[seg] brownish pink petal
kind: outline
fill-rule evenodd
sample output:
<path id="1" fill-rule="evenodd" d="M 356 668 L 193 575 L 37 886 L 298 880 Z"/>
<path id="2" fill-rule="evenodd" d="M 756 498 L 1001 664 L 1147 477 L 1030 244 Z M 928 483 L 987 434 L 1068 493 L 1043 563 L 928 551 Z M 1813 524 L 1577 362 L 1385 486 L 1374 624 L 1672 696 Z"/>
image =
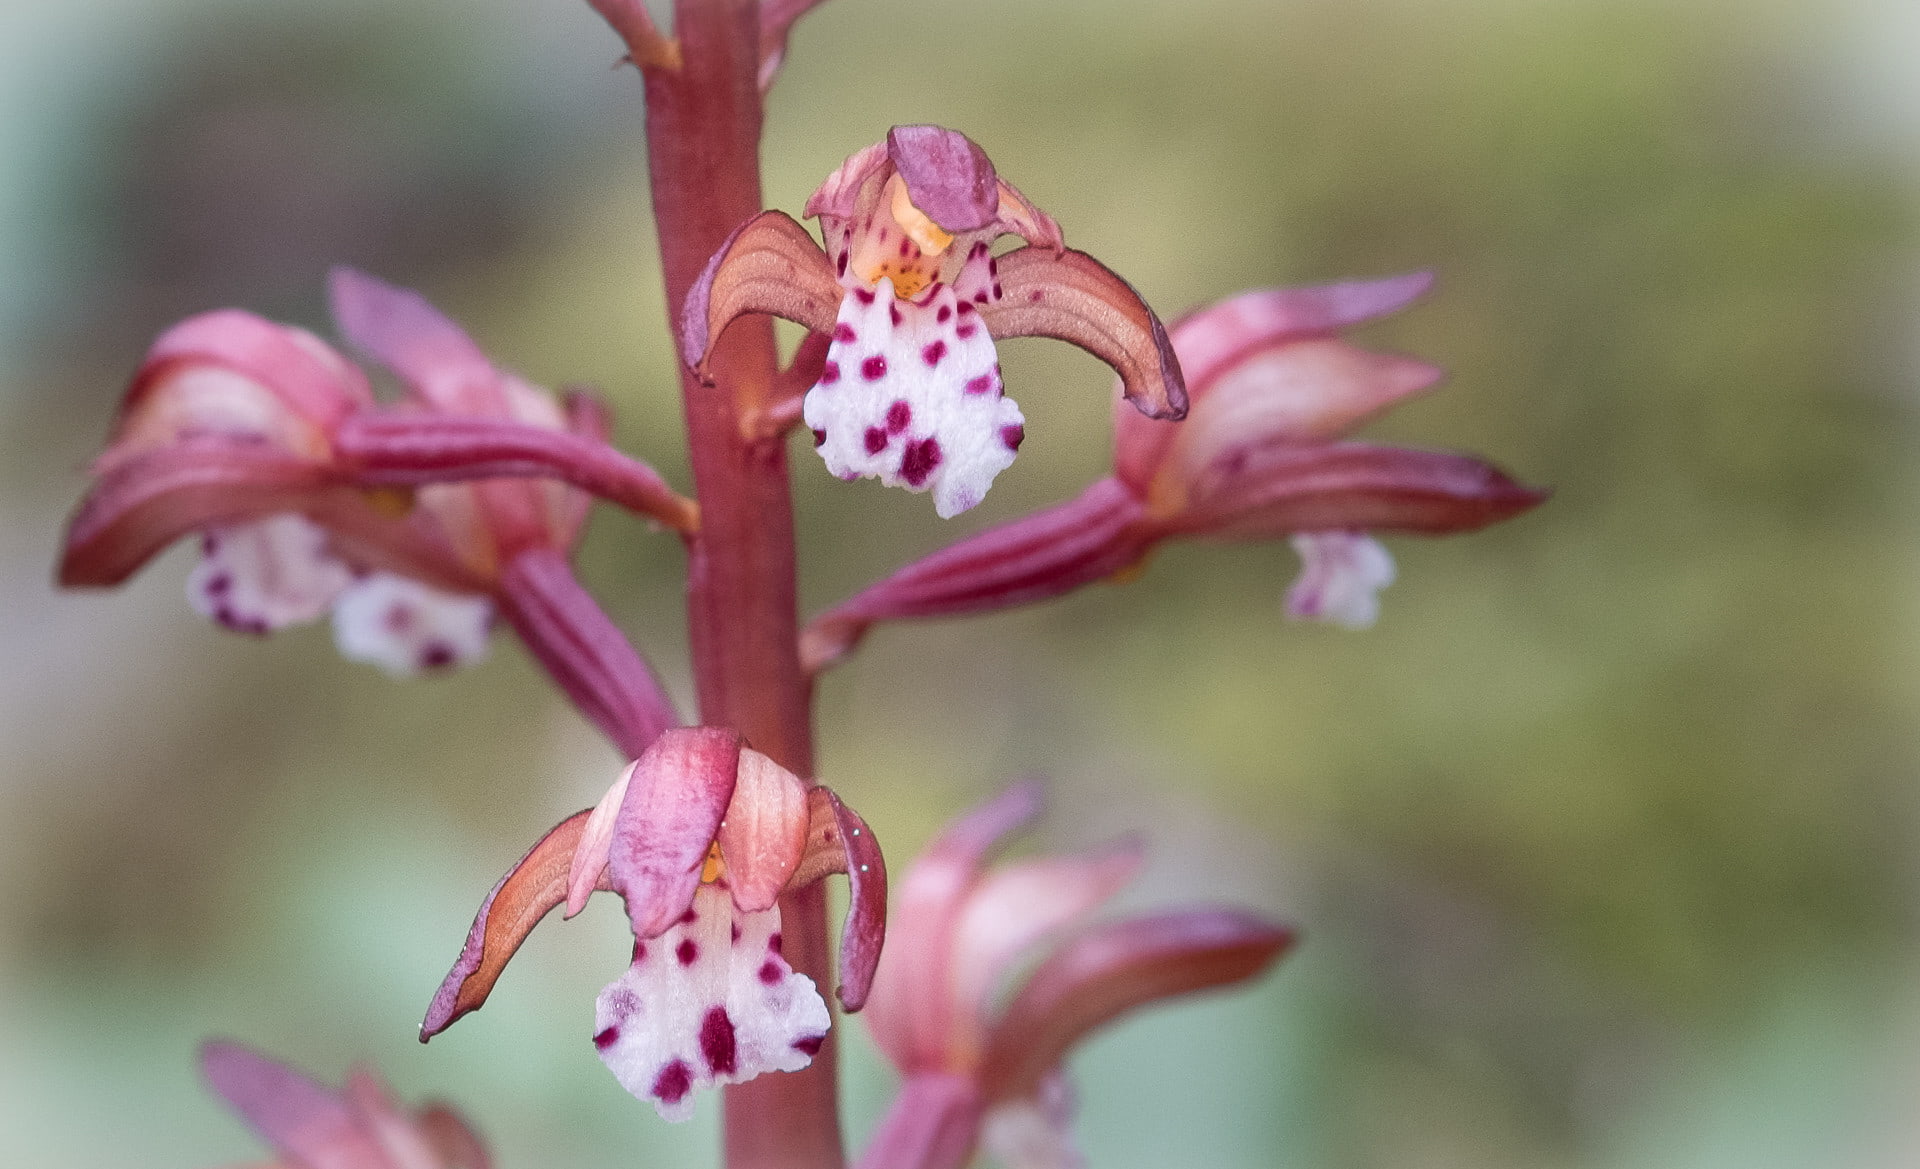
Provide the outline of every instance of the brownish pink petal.
<path id="1" fill-rule="evenodd" d="M 258 386 L 298 416 L 324 431 L 349 413 L 372 405 L 372 396 L 363 373 L 320 340 L 303 330 L 274 323 L 246 311 L 229 309 L 205 313 L 184 320 L 163 333 L 150 348 L 122 404 L 117 434 L 144 410 L 150 398 L 184 370 L 202 366 L 224 370 Z"/>
<path id="2" fill-rule="evenodd" d="M 637 761 L 628 764 L 590 812 L 572 856 L 568 872 L 564 916 L 570 919 L 584 909 L 591 894 L 604 883 L 606 867 L 611 848 L 615 823 L 637 765 Z"/>
<path id="3" fill-rule="evenodd" d="M 299 511 L 323 497 L 338 478 L 331 468 L 268 447 L 210 438 L 155 448 L 109 466 L 98 477 L 68 526 L 58 577 L 62 587 L 118 585 L 175 540 L 212 525 L 253 519 L 280 512 Z"/>
<path id="4" fill-rule="evenodd" d="M 809 825 L 805 851 L 788 887 L 801 888 L 834 873 L 845 873 L 849 880 L 849 902 L 840 942 L 838 996 L 847 1012 L 861 1011 L 870 990 L 886 930 L 888 875 L 880 847 L 868 824 L 828 789 L 818 785 L 808 792 Z"/>
<path id="5" fill-rule="evenodd" d="M 540 477 L 560 479 L 679 531 L 691 531 L 697 524 L 697 506 L 671 489 L 653 469 L 599 441 L 573 433 L 511 420 L 460 415 L 368 412 L 344 420 L 334 433 L 335 451 L 363 483 L 408 486 L 495 478 Z"/>
<path id="6" fill-rule="evenodd" d="M 761 31 L 759 45 L 761 59 L 758 75 L 758 83 L 763 94 L 770 88 L 784 59 L 792 25 L 802 16 L 819 4 L 823 0 L 766 0 L 760 7 Z"/>
<path id="7" fill-rule="evenodd" d="M 982 532 L 909 565 L 815 618 L 802 633 L 801 656 L 809 671 L 823 670 L 848 654 L 875 621 L 950 616 L 986 612 L 1052 598 L 1106 578 L 1141 561 L 1157 537 L 1143 522 L 1145 507 L 1130 490 L 1110 478 L 1094 484 L 1077 499 Z"/>
<path id="8" fill-rule="evenodd" d="M 701 727 L 670 730 L 660 736 L 638 761 L 617 818 L 608 864 L 610 884 L 624 899 L 636 939 L 653 939 L 674 924 L 691 904 L 711 845 L 715 840 L 735 787 L 742 741 L 736 731 Z"/>
<path id="9" fill-rule="evenodd" d="M 1153 1001 L 1242 981 L 1262 971 L 1293 943 L 1293 931 L 1240 912 L 1227 910 L 1189 910 L 1135 918 L 1100 926 L 1061 947 L 1034 971 L 995 1026 L 978 1079 L 990 1101 L 1016 1098 L 1034 1093 L 1042 1077 L 1061 1063 L 1070 1047 L 1095 1028 Z"/>
<path id="10" fill-rule="evenodd" d="M 888 157 L 906 185 L 911 203 L 945 231 L 956 234 L 986 228 L 997 218 L 1000 200 L 998 175 L 984 151 L 964 134 L 933 125 L 893 126 L 886 139 Z"/>
<path id="11" fill-rule="evenodd" d="M 420 1038 L 423 1043 L 447 1028 L 453 1021 L 482 1006 L 510 959 L 543 916 L 566 899 L 569 868 L 591 810 L 584 810 L 567 818 L 541 838 L 506 874 L 483 901 L 459 957 L 434 996 L 421 1027 Z"/>
<path id="12" fill-rule="evenodd" d="M 1464 455 L 1352 443 L 1297 446 L 1281 445 L 1249 452 L 1239 465 L 1218 468 L 1210 480 L 1195 484 L 1180 524 L 1185 533 L 1232 538 L 1264 538 L 1306 531 L 1347 530 L 1396 531 L 1436 534 L 1472 530 L 1509 518 L 1543 502 L 1547 493 L 1517 483 L 1495 466 Z"/>
<path id="13" fill-rule="evenodd" d="M 328 275 L 332 311 L 340 331 L 353 346 L 394 372 L 411 390 L 440 411 L 507 418 L 513 414 L 498 372 L 466 332 L 415 291 L 394 286 L 351 268 L 337 267 Z"/>
<path id="14" fill-rule="evenodd" d="M 1126 281 L 1083 252 L 1030 245 L 997 258 L 1001 298 L 979 309 L 993 337 L 1046 336 L 1071 342 L 1107 362 L 1120 376 L 1125 398 L 1148 417 L 1178 419 L 1186 416 L 1188 399 L 1179 361 L 1160 320 Z"/>
<path id="15" fill-rule="evenodd" d="M 765 755 L 749 748 L 739 751 L 736 783 L 717 835 L 734 905 L 743 912 L 760 912 L 773 906 L 800 864 L 808 839 L 808 791 L 803 781 Z"/>
<path id="16" fill-rule="evenodd" d="M 810 196 L 803 209 L 803 218 L 828 217 L 844 219 L 852 216 L 857 208 L 861 191 L 868 180 L 892 165 L 889 156 L 887 142 L 883 140 L 866 147 L 847 158 Z"/>
<path id="17" fill-rule="evenodd" d="M 802 225 L 780 211 L 766 211 L 746 222 L 719 248 L 689 292 L 682 310 L 680 338 L 683 359 L 690 368 L 701 370 L 713 344 L 736 318 L 751 313 L 763 313 L 794 321 L 815 332 L 831 333 L 843 292 L 825 254 Z"/>

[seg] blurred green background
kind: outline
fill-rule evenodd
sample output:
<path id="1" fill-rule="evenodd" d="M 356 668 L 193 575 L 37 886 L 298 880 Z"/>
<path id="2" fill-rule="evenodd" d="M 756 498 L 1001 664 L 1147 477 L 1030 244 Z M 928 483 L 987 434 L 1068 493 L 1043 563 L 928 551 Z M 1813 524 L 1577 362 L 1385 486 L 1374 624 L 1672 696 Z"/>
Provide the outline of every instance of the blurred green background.
<path id="1" fill-rule="evenodd" d="M 1243 287 L 1437 269 L 1438 292 L 1364 338 L 1450 367 L 1452 384 L 1374 428 L 1378 437 L 1481 451 L 1557 497 L 1509 527 L 1448 542 L 1393 541 L 1402 573 L 1364 635 L 1286 624 L 1280 601 L 1295 564 L 1285 547 L 1175 547 L 1136 583 L 985 621 L 883 629 L 821 692 L 822 773 L 875 825 L 897 867 L 949 816 L 1020 772 L 1050 773 L 1055 809 L 1034 842 L 1059 848 L 1145 828 L 1155 861 L 1127 904 L 1236 900 L 1303 925 L 1306 945 L 1259 987 L 1129 1021 L 1077 1056 L 1084 1140 L 1095 1167 L 1890 1169 L 1920 1160 L 1919 533 L 1920 15 L 1905 1 L 1615 0 L 977 0 L 969 5 L 833 0 L 801 25 L 769 115 L 768 200 L 793 211 L 833 165 L 898 121 L 941 121 L 976 136 L 1010 178 L 1169 315 Z M 407 1094 L 457 1100 L 510 1167 L 710 1164 L 717 1110 L 672 1129 L 622 1093 L 585 1043 L 593 996 L 626 952 L 616 903 L 537 932 L 484 1012 L 422 1049 L 413 1030 L 486 888 L 539 831 L 598 796 L 618 763 L 504 637 L 484 669 L 410 686 L 338 660 L 322 628 L 256 641 L 214 633 L 183 605 L 180 549 L 116 594 L 56 595 L 47 584 L 63 518 L 147 340 L 184 314 L 231 303 L 320 329 L 323 270 L 341 260 L 427 290 L 505 363 L 544 383 L 597 382 L 616 402 L 622 444 L 687 482 L 646 201 L 637 81 L 578 0 L 10 2 L 0 6 L 0 839 L 0 1163 L 58 1169 L 203 1166 L 257 1155 L 257 1145 L 196 1083 L 192 1051 L 210 1033 L 253 1041 L 330 1080 L 371 1059 Z M 1019 341 L 1002 351 L 1031 441 L 981 509 L 942 525 L 924 498 L 832 481 L 810 457 L 795 460 L 809 609 L 963 532 L 1069 495 L 1107 467 L 1107 372 L 1077 350 Z M 689 694 L 675 542 L 603 513 L 583 552 L 584 573 L 684 696 Z M 890 1079 L 853 1024 L 848 1127 L 857 1142 L 880 1114 Z"/>

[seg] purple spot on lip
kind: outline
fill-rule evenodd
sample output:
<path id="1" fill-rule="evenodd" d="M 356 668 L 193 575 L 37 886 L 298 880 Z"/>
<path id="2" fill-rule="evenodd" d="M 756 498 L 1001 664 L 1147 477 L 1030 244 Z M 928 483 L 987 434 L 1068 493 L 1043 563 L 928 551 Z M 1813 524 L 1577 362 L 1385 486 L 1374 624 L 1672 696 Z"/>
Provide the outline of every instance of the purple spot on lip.
<path id="1" fill-rule="evenodd" d="M 865 359 L 861 366 L 861 374 L 864 379 L 870 381 L 876 381 L 886 376 L 888 368 L 886 357 L 876 354 Z"/>
<path id="2" fill-rule="evenodd" d="M 736 943 L 740 940 L 742 933 L 739 923 L 736 921 L 731 924 L 731 942 Z"/>
<path id="3" fill-rule="evenodd" d="M 895 326 L 899 326 L 902 322 L 903 318 L 897 304 L 890 304 L 889 309 L 891 323 Z"/>
<path id="4" fill-rule="evenodd" d="M 689 908 L 683 913 L 679 919 L 679 924 L 692 924 L 698 920 L 698 914 L 696 910 Z"/>
<path id="5" fill-rule="evenodd" d="M 945 324 L 952 317 L 953 311 L 951 307 L 943 304 L 938 310 L 936 316 L 937 323 Z"/>
<path id="6" fill-rule="evenodd" d="M 778 954 L 782 952 L 782 935 L 778 931 L 770 935 L 767 945 L 768 949 L 771 953 Z"/>
<path id="7" fill-rule="evenodd" d="M 911 239 L 903 236 L 899 249 L 899 255 L 904 258 L 909 256 L 913 247 Z"/>
<path id="8" fill-rule="evenodd" d="M 872 289 L 854 289 L 854 294 L 861 304 L 870 305 L 875 301 L 875 294 Z"/>
<path id="9" fill-rule="evenodd" d="M 809 1056 L 817 1055 L 824 1041 L 825 1035 L 817 1035 L 803 1037 L 792 1042 L 791 1047 L 795 1050 Z"/>
<path id="10" fill-rule="evenodd" d="M 911 422 L 911 407 L 905 400 L 896 400 L 889 406 L 886 417 L 886 428 L 889 433 L 899 433 L 905 430 Z"/>
<path id="11" fill-rule="evenodd" d="M 701 1054 L 714 1075 L 727 1075 L 736 1071 L 736 1044 L 735 1029 L 724 1006 L 713 1006 L 703 1017 L 699 1038 Z"/>
<path id="12" fill-rule="evenodd" d="M 837 260 L 837 274 L 844 275 L 847 269 L 848 263 L 848 252 L 842 251 Z"/>
<path id="13" fill-rule="evenodd" d="M 824 363 L 817 385 L 829 385 L 838 381 L 841 375 L 840 367 L 836 361 L 830 360 Z"/>
<path id="14" fill-rule="evenodd" d="M 690 966 L 697 960 L 699 951 L 696 943 L 690 939 L 683 939 L 676 948 L 675 955 L 680 964 L 684 966 Z"/>
<path id="15" fill-rule="evenodd" d="M 964 389 L 967 394 L 983 394 L 992 391 L 994 380 L 992 374 L 982 374 L 969 379 L 965 384 Z"/>
<path id="16" fill-rule="evenodd" d="M 906 482 L 915 487 L 922 486 L 933 471 L 939 466 L 942 459 L 942 450 L 936 438 L 930 437 L 923 440 L 909 442 L 903 453 L 899 473 Z"/>
<path id="17" fill-rule="evenodd" d="M 972 303 L 968 301 L 963 300 L 956 303 L 956 312 L 960 315 L 964 316 L 976 311 Z"/>
<path id="18" fill-rule="evenodd" d="M 684 1061 L 675 1058 L 661 1070 L 652 1087 L 651 1094 L 666 1104 L 676 1104 L 686 1096 L 692 1085 L 690 1069 Z"/>
<path id="19" fill-rule="evenodd" d="M 757 973 L 760 982 L 769 986 L 775 985 L 780 981 L 782 976 L 779 964 L 769 959 L 762 964 Z"/>
<path id="20" fill-rule="evenodd" d="M 822 446 L 826 440 L 827 435 L 824 429 L 814 428 L 812 432 L 815 448 Z"/>
<path id="21" fill-rule="evenodd" d="M 643 942 L 636 940 L 633 946 L 632 951 L 631 964 L 637 964 L 641 962 L 646 958 L 647 952 L 647 947 Z"/>
<path id="22" fill-rule="evenodd" d="M 868 454 L 876 454 L 885 449 L 890 441 L 887 432 L 879 427 L 868 427 L 864 434 L 864 444 Z"/>
<path id="23" fill-rule="evenodd" d="M 835 327 L 833 337 L 834 341 L 841 344 L 853 344 L 857 339 L 857 335 L 850 325 L 844 322 L 838 322 Z"/>
<path id="24" fill-rule="evenodd" d="M 969 339 L 977 330 L 977 326 L 972 323 L 957 326 L 955 330 L 956 336 L 962 340 Z"/>
<path id="25" fill-rule="evenodd" d="M 418 659 L 419 665 L 424 670 L 435 670 L 447 668 L 455 662 L 455 654 L 452 648 L 443 642 L 431 642 L 421 650 Z"/>
<path id="26" fill-rule="evenodd" d="M 230 575 L 225 573 L 219 573 L 208 579 L 204 587 L 205 591 L 212 596 L 220 596 L 226 594 L 232 587 L 232 579 Z"/>
<path id="27" fill-rule="evenodd" d="M 619 1040 L 621 1032 L 618 1026 L 610 1026 L 593 1036 L 593 1041 L 597 1049 L 605 1051 Z"/>
<path id="28" fill-rule="evenodd" d="M 1000 432 L 1003 443 L 1011 450 L 1017 451 L 1024 440 L 1024 429 L 1023 425 L 1016 424 L 1003 427 Z"/>
<path id="29" fill-rule="evenodd" d="M 936 367 L 947 351 L 945 340 L 935 340 L 923 348 L 922 355 L 924 361 L 930 367 Z"/>

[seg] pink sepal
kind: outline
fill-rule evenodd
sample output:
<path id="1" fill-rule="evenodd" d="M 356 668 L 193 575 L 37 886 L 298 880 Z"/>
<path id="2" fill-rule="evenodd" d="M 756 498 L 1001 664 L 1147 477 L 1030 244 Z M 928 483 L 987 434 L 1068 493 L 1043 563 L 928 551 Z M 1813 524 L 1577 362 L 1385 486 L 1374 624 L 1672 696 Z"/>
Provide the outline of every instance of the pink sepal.
<path id="1" fill-rule="evenodd" d="M 337 267 L 328 275 L 331 310 L 341 333 L 353 346 L 395 373 L 411 390 L 439 411 L 506 418 L 512 415 L 498 372 L 469 335 L 418 293 L 389 284 L 351 268 Z"/>
<path id="2" fill-rule="evenodd" d="M 1302 445 L 1278 444 L 1249 453 L 1239 466 L 1223 468 L 1192 486 L 1184 510 L 1173 520 L 1184 533 L 1221 538 L 1265 538 L 1307 531 L 1346 530 L 1398 531 L 1434 534 L 1474 530 L 1518 514 L 1542 502 L 1548 493 L 1519 484 L 1493 465 L 1462 455 L 1352 443 Z"/>
<path id="3" fill-rule="evenodd" d="M 758 84 L 763 94 L 771 87 L 784 60 L 792 25 L 801 17 L 822 2 L 822 0 L 766 0 L 760 7 L 761 29 L 759 43 L 761 58 L 758 75 Z"/>
<path id="4" fill-rule="evenodd" d="M 568 875 L 564 917 L 570 919 L 584 909 L 591 894 L 604 885 L 606 868 L 616 821 L 638 762 L 627 765 L 602 798 L 591 810 L 572 858 Z"/>
<path id="5" fill-rule="evenodd" d="M 482 1006 L 510 959 L 535 926 L 549 911 L 566 900 L 570 867 L 591 810 L 583 810 L 561 822 L 535 843 L 493 888 L 481 905 L 459 957 L 435 994 L 421 1026 L 420 1039 L 424 1043 L 460 1017 Z"/>
<path id="6" fill-rule="evenodd" d="M 317 338 L 303 330 L 271 322 L 243 310 L 226 309 L 204 313 L 183 320 L 162 333 L 149 350 L 120 409 L 122 422 L 139 411 L 149 396 L 185 367 L 208 366 L 224 369 L 260 386 L 300 417 L 325 430 L 350 412 L 370 406 L 373 400 L 364 374 Z"/>
<path id="7" fill-rule="evenodd" d="M 679 338 L 683 362 L 695 371 L 704 371 L 706 358 L 719 337 L 734 320 L 749 313 L 763 313 L 794 321 L 814 332 L 831 334 L 843 293 L 825 253 L 800 224 L 782 212 L 768 210 L 740 225 L 715 253 L 689 291 L 682 308 Z"/>
<path id="8" fill-rule="evenodd" d="M 801 656 L 808 669 L 816 672 L 835 663 L 854 648 L 872 623 L 882 620 L 950 616 L 992 611 L 1062 595 L 1136 564 L 1157 539 L 1140 500 L 1117 481 L 1106 479 L 1096 482 L 1078 498 L 988 530 L 939 551 L 900 570 L 815 618 L 802 633 Z"/>
<path id="9" fill-rule="evenodd" d="M 1139 917 L 1099 926 L 1065 944 L 1040 964 L 995 1024 L 978 1079 L 988 1100 L 1002 1100 L 1034 1094 L 1044 1076 L 1060 1064 L 1069 1048 L 1093 1029 L 1139 1007 L 1158 1000 L 1241 981 L 1265 969 L 1294 942 L 1293 931 L 1235 910 L 1197 909 Z"/>
<path id="10" fill-rule="evenodd" d="M 497 590 L 502 612 L 529 649 L 591 721 L 631 758 L 641 756 L 667 728 L 680 723 L 673 704 L 652 668 L 578 580 L 565 556 L 552 548 L 534 547 L 515 556 L 502 571 Z"/>
<path id="11" fill-rule="evenodd" d="M 958 918 L 979 877 L 981 863 L 1001 838 L 1031 820 L 1041 809 L 1039 784 L 1025 780 L 951 822 L 909 869 L 897 892 L 897 907 L 886 950 L 887 962 L 879 968 L 866 1011 L 870 1033 L 897 1068 L 920 1069 L 943 1066 L 955 1024 L 950 972 Z"/>
<path id="12" fill-rule="evenodd" d="M 122 582 L 173 541 L 212 525 L 255 519 L 280 512 L 299 511 L 317 503 L 339 479 L 331 469 L 269 447 L 208 437 L 151 449 L 104 469 L 69 523 L 57 579 L 62 586 L 112 586 Z"/>
<path id="13" fill-rule="evenodd" d="M 808 842 L 809 819 L 808 792 L 803 781 L 760 752 L 745 747 L 739 751 L 735 785 L 715 839 L 720 848 L 734 905 L 739 912 L 759 912 L 773 907 L 800 864 Z"/>
<path id="14" fill-rule="evenodd" d="M 846 1011 L 857 1012 L 864 1008 L 874 979 L 886 931 L 888 892 L 888 875 L 880 847 L 869 826 L 831 791 L 819 786 L 808 794 L 815 808 L 823 805 L 836 831 L 844 857 L 844 869 L 849 881 L 849 903 L 841 934 L 838 997 Z"/>
<path id="15" fill-rule="evenodd" d="M 203 1076 L 265 1142 L 306 1169 L 385 1169 L 390 1164 L 377 1139 L 363 1129 L 354 1111 L 334 1093 L 292 1068 L 241 1045 L 222 1041 L 204 1043 L 199 1057 Z"/>
<path id="16" fill-rule="evenodd" d="M 1188 413 L 1189 397 L 1180 361 L 1160 319 L 1127 281 L 1085 253 L 1035 244 L 997 258 L 1000 297 L 980 307 L 980 314 L 993 337 L 1042 336 L 1063 340 L 1083 348 L 1111 366 L 1120 377 L 1125 399 L 1149 419 L 1181 419 Z"/>
<path id="17" fill-rule="evenodd" d="M 352 465 L 360 483 L 409 486 L 493 478 L 557 478 L 684 533 L 697 527 L 698 509 L 692 501 L 679 495 L 651 468 L 601 442 L 572 433 L 507 419 L 415 413 L 363 413 L 344 420 L 334 433 L 334 448 L 342 461 Z"/>
<path id="18" fill-rule="evenodd" d="M 888 157 L 905 184 L 912 204 L 946 231 L 955 234 L 983 229 L 993 224 L 999 212 L 999 180 L 993 164 L 982 149 L 964 134 L 933 125 L 909 125 L 890 128 L 886 141 Z"/>
<path id="19" fill-rule="evenodd" d="M 635 937 L 644 941 L 662 933 L 686 912 L 701 881 L 702 869 L 734 792 L 741 748 L 740 736 L 734 731 L 702 727 L 674 729 L 661 735 L 640 758 L 616 820 L 608 861 L 609 884 L 625 901 Z"/>
<path id="20" fill-rule="evenodd" d="M 981 1093 L 969 1077 L 936 1073 L 909 1074 L 858 1161 L 854 1169 L 959 1169 L 967 1163 L 978 1141 L 983 1111 Z"/>

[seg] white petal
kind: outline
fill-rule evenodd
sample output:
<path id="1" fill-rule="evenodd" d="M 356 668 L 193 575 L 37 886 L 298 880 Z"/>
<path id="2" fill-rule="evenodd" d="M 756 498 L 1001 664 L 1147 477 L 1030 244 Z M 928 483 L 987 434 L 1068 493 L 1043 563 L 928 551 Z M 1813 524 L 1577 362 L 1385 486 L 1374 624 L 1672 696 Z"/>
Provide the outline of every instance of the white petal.
<path id="1" fill-rule="evenodd" d="M 444 592 L 405 577 L 378 571 L 356 580 L 341 593 L 332 613 L 335 640 L 341 654 L 348 659 L 378 666 L 394 677 L 411 677 L 424 672 L 471 664 L 483 658 L 488 648 L 493 606 L 485 597 Z"/>
<path id="2" fill-rule="evenodd" d="M 1072 1090 L 1063 1072 L 1056 1070 L 1042 1081 L 1033 1099 L 1005 1101 L 989 1109 L 983 1122 L 982 1145 L 988 1153 L 1008 1169 L 1084 1169 L 1086 1161 L 1073 1139 L 1071 1123 L 1075 1107 Z"/>
<path id="3" fill-rule="evenodd" d="M 1395 565 L 1386 547 L 1365 533 L 1337 532 L 1298 533 L 1290 541 L 1302 560 L 1302 571 L 1288 592 L 1287 611 L 1295 619 L 1320 620 L 1352 629 L 1370 628 L 1379 615 L 1378 592 L 1395 580 Z"/>
<path id="4" fill-rule="evenodd" d="M 872 289 L 854 288 L 843 298 L 823 377 L 806 395 L 802 411 L 828 469 L 842 478 L 877 477 L 886 485 L 933 492 L 937 513 L 947 518 L 978 504 L 999 472 L 1010 466 L 1025 432 L 1019 407 L 1004 396 L 995 348 L 974 306 L 992 296 L 990 260 L 983 245 L 963 271 L 958 288 L 968 299 L 957 298 L 955 285 L 934 284 L 916 300 L 896 300 L 891 280 L 882 277 Z"/>
<path id="5" fill-rule="evenodd" d="M 747 1081 L 767 1071 L 796 1071 L 810 1063 L 831 1024 L 827 1008 L 810 979 L 793 971 L 780 954 L 778 908 L 736 916 L 729 893 L 715 885 L 701 885 L 688 916 L 655 939 L 637 943 L 630 970 L 603 990 L 597 1000 L 594 1042 L 602 1059 L 629 1093 L 653 1103 L 662 1118 L 676 1122 L 692 1116 L 694 1087 Z"/>
<path id="6" fill-rule="evenodd" d="M 327 610 L 353 577 L 347 565 L 328 551 L 326 531 L 300 515 L 288 513 L 253 522 L 210 528 L 203 533 L 203 558 L 188 577 L 187 596 L 194 610 L 237 632 L 263 634 L 289 625 L 315 620 Z"/>

